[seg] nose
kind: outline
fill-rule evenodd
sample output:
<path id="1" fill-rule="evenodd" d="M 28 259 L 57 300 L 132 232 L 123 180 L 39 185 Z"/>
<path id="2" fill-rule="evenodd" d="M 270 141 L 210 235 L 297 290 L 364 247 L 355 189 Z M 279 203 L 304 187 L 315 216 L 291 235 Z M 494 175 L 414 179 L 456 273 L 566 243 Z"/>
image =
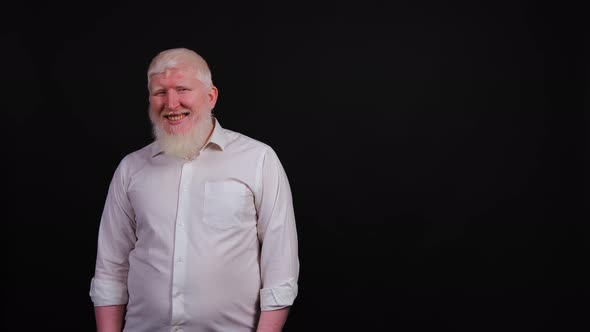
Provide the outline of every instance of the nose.
<path id="1" fill-rule="evenodd" d="M 179 105 L 179 98 L 178 93 L 174 90 L 170 90 L 167 95 L 166 106 L 168 109 L 175 110 Z"/>

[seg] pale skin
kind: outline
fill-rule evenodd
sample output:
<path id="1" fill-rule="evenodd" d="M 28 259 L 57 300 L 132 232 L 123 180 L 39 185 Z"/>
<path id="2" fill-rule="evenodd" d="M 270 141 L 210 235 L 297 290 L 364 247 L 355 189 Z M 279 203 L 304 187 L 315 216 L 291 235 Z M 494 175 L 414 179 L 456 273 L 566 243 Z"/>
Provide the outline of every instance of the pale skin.
<path id="1" fill-rule="evenodd" d="M 97 332 L 118 332 L 122 331 L 122 327 L 125 308 L 125 305 L 115 305 L 111 306 L 95 306 L 95 316 L 97 328 Z"/>
<path id="2" fill-rule="evenodd" d="M 256 332 L 281 332 L 287 318 L 289 310 L 289 306 L 285 308 L 271 311 L 262 311 L 259 320 L 258 326 Z"/>
<path id="3" fill-rule="evenodd" d="M 149 109 L 152 119 L 157 119 L 163 126 L 164 130 L 171 134 L 178 133 L 178 134 L 185 133 L 193 129 L 197 122 L 201 119 L 204 114 L 209 114 L 215 105 L 217 100 L 218 92 L 217 88 L 213 86 L 208 86 L 197 79 L 196 74 L 196 70 L 192 68 L 184 69 L 169 69 L 161 73 L 152 75 L 149 86 L 150 93 L 149 102 Z"/>
<path id="4" fill-rule="evenodd" d="M 205 84 L 196 78 L 196 64 L 184 68 L 168 69 L 162 73 L 154 74 L 150 77 L 149 92 L 149 111 L 153 119 L 157 119 L 163 124 L 163 128 L 169 133 L 184 133 L 192 129 L 205 112 L 210 113 L 217 101 L 218 91 L 216 87 Z M 110 306 L 95 306 L 95 313 L 97 332 L 120 332 L 122 328 L 125 309 L 125 305 L 114 305 Z M 256 332 L 281 332 L 288 315 L 289 307 L 281 309 L 261 312 Z M 214 130 L 211 125 L 210 131 Z"/>

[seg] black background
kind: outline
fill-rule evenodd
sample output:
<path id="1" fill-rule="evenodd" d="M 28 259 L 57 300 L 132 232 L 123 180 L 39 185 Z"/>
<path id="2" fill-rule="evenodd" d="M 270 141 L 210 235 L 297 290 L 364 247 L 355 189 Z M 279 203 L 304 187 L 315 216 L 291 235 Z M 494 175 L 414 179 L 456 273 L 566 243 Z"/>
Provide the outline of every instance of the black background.
<path id="1" fill-rule="evenodd" d="M 4 172 L 8 185 L 3 233 L 3 331 L 93 331 L 93 309 L 88 293 L 95 261 L 98 224 L 111 175 L 122 156 L 151 142 L 145 71 L 153 55 L 166 48 L 187 47 L 196 50 L 209 62 L 220 96 L 215 112 L 222 125 L 270 144 L 278 153 L 292 185 L 300 242 L 300 292 L 284 331 L 589 331 L 589 301 L 587 188 L 590 56 L 585 11 L 566 2 L 418 1 L 282 4 L 115 1 L 10 5 L 3 10 L 3 55 Z"/>

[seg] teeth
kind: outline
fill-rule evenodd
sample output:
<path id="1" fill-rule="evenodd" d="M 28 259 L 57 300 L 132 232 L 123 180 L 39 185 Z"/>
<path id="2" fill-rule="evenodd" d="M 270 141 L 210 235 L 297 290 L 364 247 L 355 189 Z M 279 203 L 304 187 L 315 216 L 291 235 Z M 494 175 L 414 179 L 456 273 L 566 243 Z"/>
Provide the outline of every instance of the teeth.
<path id="1" fill-rule="evenodd" d="M 169 120 L 176 121 L 181 119 L 186 116 L 183 114 L 177 114 L 173 115 L 170 115 L 166 116 Z"/>

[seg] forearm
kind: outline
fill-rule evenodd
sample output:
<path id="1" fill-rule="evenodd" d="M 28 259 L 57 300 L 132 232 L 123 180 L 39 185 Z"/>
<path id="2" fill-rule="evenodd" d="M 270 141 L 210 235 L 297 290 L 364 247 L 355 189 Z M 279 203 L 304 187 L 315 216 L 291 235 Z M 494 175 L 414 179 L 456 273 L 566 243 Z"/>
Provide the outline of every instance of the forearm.
<path id="1" fill-rule="evenodd" d="M 285 324 L 289 311 L 289 307 L 270 311 L 262 311 L 259 320 L 258 327 L 256 332 L 280 332 Z"/>
<path id="2" fill-rule="evenodd" d="M 95 306 L 95 315 L 97 328 L 97 332 L 120 332 L 122 329 L 124 312 L 125 310 L 125 305 L 114 305 L 110 306 Z"/>

